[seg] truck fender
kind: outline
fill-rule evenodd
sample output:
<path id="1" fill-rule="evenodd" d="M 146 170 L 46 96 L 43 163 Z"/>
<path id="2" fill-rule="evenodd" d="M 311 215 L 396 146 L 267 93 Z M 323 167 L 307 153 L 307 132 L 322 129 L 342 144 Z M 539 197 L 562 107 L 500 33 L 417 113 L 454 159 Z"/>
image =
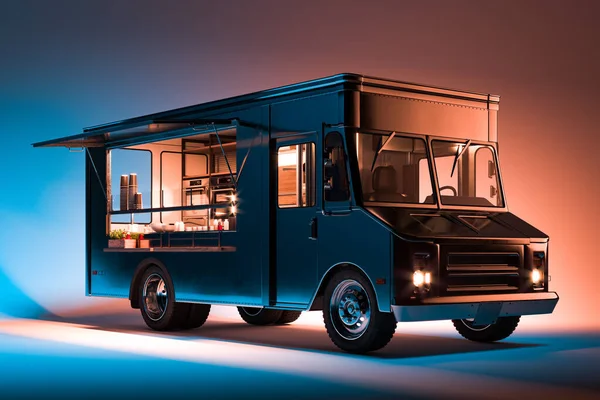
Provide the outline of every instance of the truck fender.
<path id="1" fill-rule="evenodd" d="M 331 266 L 323 275 L 316 291 L 307 309 L 311 311 L 318 311 L 323 310 L 324 299 L 323 298 L 324 291 L 329 281 L 338 271 L 346 269 L 350 270 L 354 270 L 358 272 L 370 283 L 375 295 L 379 310 L 383 312 L 391 312 L 383 308 L 379 301 L 377 289 L 373 282 L 361 267 L 351 262 L 341 262 Z"/>

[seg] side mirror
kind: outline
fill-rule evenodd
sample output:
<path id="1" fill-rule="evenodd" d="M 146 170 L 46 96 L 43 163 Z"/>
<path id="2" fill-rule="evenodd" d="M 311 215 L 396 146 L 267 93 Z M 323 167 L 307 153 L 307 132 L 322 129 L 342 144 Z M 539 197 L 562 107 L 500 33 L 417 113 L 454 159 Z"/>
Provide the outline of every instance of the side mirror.
<path id="1" fill-rule="evenodd" d="M 495 161 L 489 160 L 488 163 L 488 178 L 493 178 L 496 174 L 496 166 L 494 162 Z"/>

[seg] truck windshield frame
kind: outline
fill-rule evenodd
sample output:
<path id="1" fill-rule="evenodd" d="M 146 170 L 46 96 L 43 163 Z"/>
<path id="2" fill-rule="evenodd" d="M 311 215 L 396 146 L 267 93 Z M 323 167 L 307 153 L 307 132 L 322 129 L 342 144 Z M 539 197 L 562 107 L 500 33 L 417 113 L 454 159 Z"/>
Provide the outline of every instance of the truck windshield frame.
<path id="1" fill-rule="evenodd" d="M 492 142 L 412 134 L 397 131 L 357 130 L 355 137 L 357 149 L 358 174 L 363 192 L 354 194 L 366 205 L 374 206 L 483 211 L 506 211 L 506 202 L 499 167 L 496 144 Z M 392 167 L 396 169 L 384 178 L 396 181 L 391 186 L 394 193 L 378 197 L 372 183 L 377 179 L 374 174 L 379 167 Z M 490 196 L 474 196 L 475 191 L 480 192 L 477 186 L 477 172 L 481 178 L 483 174 L 494 181 L 494 195 L 495 203 L 490 202 Z M 484 174 L 480 172 L 482 167 L 476 170 L 474 165 L 477 154 L 481 149 L 488 149 L 489 165 L 485 165 Z M 445 183 L 440 155 L 448 158 L 448 175 L 457 181 L 452 190 Z M 442 154 L 438 151 L 438 163 L 436 167 L 434 149 L 434 144 L 448 143 L 448 154 Z M 411 139 L 413 144 L 419 144 L 419 149 L 406 152 L 400 143 Z M 391 155 L 395 152 L 404 152 L 404 159 L 409 161 L 399 165 L 394 165 L 400 160 Z M 457 188 L 459 180 L 463 184 Z M 403 169 L 398 174 L 398 168 Z"/>

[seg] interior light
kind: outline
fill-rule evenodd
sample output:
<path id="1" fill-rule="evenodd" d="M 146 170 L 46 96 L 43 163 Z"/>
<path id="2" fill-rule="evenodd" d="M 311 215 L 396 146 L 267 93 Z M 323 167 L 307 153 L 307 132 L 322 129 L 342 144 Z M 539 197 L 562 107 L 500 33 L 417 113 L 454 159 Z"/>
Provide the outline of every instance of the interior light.
<path id="1" fill-rule="evenodd" d="M 237 207 L 236 205 L 232 205 L 230 210 L 231 214 L 235 215 L 237 211 Z"/>
<path id="2" fill-rule="evenodd" d="M 417 271 L 415 271 L 413 275 L 413 282 L 416 287 L 418 287 L 422 286 L 425 281 L 425 276 L 423 272 L 419 270 Z"/>
<path id="3" fill-rule="evenodd" d="M 231 202 L 235 202 L 237 201 L 237 197 L 236 194 L 233 194 L 230 196 Z"/>
<path id="4" fill-rule="evenodd" d="M 531 273 L 531 279 L 534 284 L 538 284 L 541 282 L 542 276 L 541 272 L 537 269 L 534 269 Z"/>
<path id="5" fill-rule="evenodd" d="M 429 272 L 425 273 L 425 279 L 424 277 L 425 284 L 431 284 L 431 274 L 432 273 Z"/>

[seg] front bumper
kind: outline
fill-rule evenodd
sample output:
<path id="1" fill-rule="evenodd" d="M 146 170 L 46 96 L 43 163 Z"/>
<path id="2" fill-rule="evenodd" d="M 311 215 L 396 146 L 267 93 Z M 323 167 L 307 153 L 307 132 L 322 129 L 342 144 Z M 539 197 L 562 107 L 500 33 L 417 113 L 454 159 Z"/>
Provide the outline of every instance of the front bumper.
<path id="1" fill-rule="evenodd" d="M 474 319 L 474 325 L 484 325 L 494 323 L 498 317 L 544 314 L 552 313 L 559 299 L 558 295 L 554 292 L 543 292 L 541 293 L 527 293 L 469 296 L 455 296 L 424 299 L 421 304 L 404 306 L 392 305 L 392 310 L 398 322 L 461 319 Z"/>

